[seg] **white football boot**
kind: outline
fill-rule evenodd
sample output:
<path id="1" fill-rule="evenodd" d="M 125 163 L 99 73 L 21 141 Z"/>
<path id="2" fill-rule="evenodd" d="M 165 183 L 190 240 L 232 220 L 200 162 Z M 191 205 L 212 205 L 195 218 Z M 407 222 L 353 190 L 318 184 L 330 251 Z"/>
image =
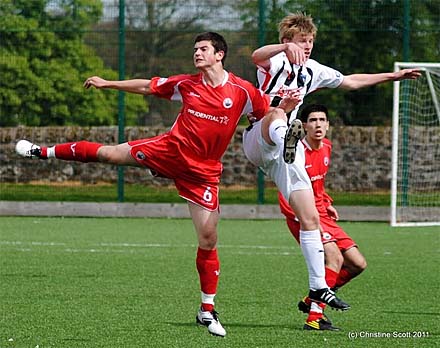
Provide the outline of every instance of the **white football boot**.
<path id="1" fill-rule="evenodd" d="M 296 155 L 296 150 L 298 141 L 303 137 L 303 128 L 301 120 L 295 118 L 290 124 L 286 132 L 284 143 L 283 156 L 284 160 L 288 165 L 294 162 Z"/>
<path id="2" fill-rule="evenodd" d="M 40 146 L 37 145 L 30 142 L 26 140 L 21 140 L 17 142 L 15 149 L 17 154 L 23 157 L 28 158 L 40 158 L 41 150 Z"/>
<path id="3" fill-rule="evenodd" d="M 196 322 L 201 325 L 203 325 L 207 327 L 210 334 L 217 336 L 224 337 L 226 334 L 226 332 L 219 321 L 217 312 L 213 310 L 214 311 L 203 311 L 200 308 L 196 317 Z"/>

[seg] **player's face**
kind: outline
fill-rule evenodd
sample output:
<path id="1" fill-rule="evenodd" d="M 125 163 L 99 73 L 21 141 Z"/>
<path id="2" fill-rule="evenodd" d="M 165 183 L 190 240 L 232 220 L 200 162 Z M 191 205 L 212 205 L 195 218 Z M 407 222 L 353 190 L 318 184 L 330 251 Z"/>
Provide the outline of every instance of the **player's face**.
<path id="1" fill-rule="evenodd" d="M 316 112 L 313 112 L 309 114 L 307 121 L 304 125 L 307 136 L 309 140 L 316 141 L 321 141 L 325 137 L 329 127 L 329 121 L 328 121 L 325 113 L 320 111 Z"/>
<path id="2" fill-rule="evenodd" d="M 216 52 L 210 41 L 202 41 L 195 43 L 193 58 L 194 64 L 197 69 L 201 69 L 210 67 L 219 62 L 220 62 L 223 57 L 223 51 Z"/>
<path id="3" fill-rule="evenodd" d="M 309 59 L 313 48 L 314 42 L 314 38 L 313 34 L 308 34 L 296 33 L 290 41 L 296 44 L 302 48 L 303 48 L 307 59 Z"/>

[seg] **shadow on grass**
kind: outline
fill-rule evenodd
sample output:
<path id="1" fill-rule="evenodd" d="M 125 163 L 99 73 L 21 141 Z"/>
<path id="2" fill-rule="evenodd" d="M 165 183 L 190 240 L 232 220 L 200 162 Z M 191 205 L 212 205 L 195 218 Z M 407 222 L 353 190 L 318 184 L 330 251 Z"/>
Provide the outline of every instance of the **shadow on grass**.
<path id="1" fill-rule="evenodd" d="M 263 328 L 272 328 L 281 329 L 298 330 L 303 331 L 303 330 L 302 326 L 294 327 L 293 327 L 289 325 L 269 324 L 265 324 L 245 323 L 239 323 L 229 322 L 226 324 L 221 324 L 224 325 L 226 329 L 227 328 L 231 327 L 244 328 L 256 328 L 254 329 Z M 174 326 L 183 327 L 195 327 L 193 326 L 203 327 L 203 325 L 197 324 L 194 322 L 183 322 L 179 323 L 173 322 L 164 322 L 165 324 Z"/>

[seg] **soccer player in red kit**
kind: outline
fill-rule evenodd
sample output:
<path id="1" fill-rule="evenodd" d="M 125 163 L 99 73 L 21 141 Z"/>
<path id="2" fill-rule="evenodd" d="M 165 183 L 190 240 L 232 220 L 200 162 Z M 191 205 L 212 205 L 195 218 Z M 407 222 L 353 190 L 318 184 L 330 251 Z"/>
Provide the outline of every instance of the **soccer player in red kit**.
<path id="1" fill-rule="evenodd" d="M 260 119 L 269 111 L 269 98 L 250 83 L 225 70 L 223 66 L 227 53 L 227 43 L 221 35 L 210 31 L 197 36 L 194 43 L 193 62 L 199 73 L 178 75 L 165 78 L 137 79 L 121 81 L 109 81 L 96 76 L 88 78 L 83 87 L 107 88 L 145 95 L 151 95 L 183 103 L 182 107 L 172 128 L 164 134 L 151 138 L 132 141 L 112 146 L 84 141 L 60 144 L 50 147 L 38 146 L 26 140 L 20 140 L 16 146 L 16 152 L 23 157 L 44 159 L 55 158 L 69 161 L 92 162 L 100 162 L 119 165 L 128 165 L 148 168 L 155 175 L 172 179 L 181 197 L 187 200 L 189 209 L 198 239 L 196 262 L 201 288 L 201 306 L 196 317 L 197 323 L 206 326 L 211 334 L 224 337 L 227 333 L 220 323 L 214 307 L 214 298 L 216 294 L 220 269 L 219 259 L 217 253 L 217 225 L 219 218 L 219 204 L 218 193 L 220 178 L 223 169 L 221 159 L 235 131 L 242 114 L 251 114 L 253 118 Z M 288 102 L 279 106 L 283 108 Z"/>
<path id="2" fill-rule="evenodd" d="M 331 142 L 325 137 L 329 126 L 328 111 L 325 106 L 317 104 L 310 104 L 303 109 L 300 116 L 306 135 L 302 141 L 305 149 L 305 168 L 311 180 L 315 200 L 315 204 L 319 214 L 321 234 L 325 255 L 325 276 L 327 284 L 334 289 L 339 288 L 358 275 L 366 268 L 366 261 L 353 240 L 336 222 L 339 218 L 337 210 L 332 205 L 333 199 L 325 192 L 325 178 L 329 169 L 332 146 Z M 303 329 L 314 330 L 338 330 L 322 312 L 326 305 L 321 303 L 318 310 L 311 309 L 311 300 L 307 297 L 298 303 L 298 309 L 309 314 Z M 285 217 L 290 231 L 297 241 L 300 242 L 300 224 L 293 211 L 281 193 L 279 193 L 280 208 Z"/>

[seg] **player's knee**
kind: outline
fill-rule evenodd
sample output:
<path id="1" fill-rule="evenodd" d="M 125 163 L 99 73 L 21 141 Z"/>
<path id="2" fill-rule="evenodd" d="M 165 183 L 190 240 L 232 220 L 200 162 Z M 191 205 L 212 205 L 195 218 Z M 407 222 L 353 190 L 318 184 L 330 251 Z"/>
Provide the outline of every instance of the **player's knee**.
<path id="1" fill-rule="evenodd" d="M 303 230 L 314 230 L 319 229 L 319 216 L 316 214 L 312 214 L 308 215 L 305 215 L 300 222 L 301 222 L 302 231 Z"/>
<path id="2" fill-rule="evenodd" d="M 344 262 L 344 257 L 340 251 L 337 245 L 334 242 L 324 243 L 325 259 L 326 266 L 327 266 L 333 269 L 337 270 L 341 269 Z"/>
<path id="3" fill-rule="evenodd" d="M 216 248 L 216 238 L 215 240 L 211 238 L 212 239 L 201 239 L 199 242 L 199 247 L 210 250 Z"/>
<path id="4" fill-rule="evenodd" d="M 212 249 L 216 247 L 217 241 L 217 234 L 216 229 L 211 228 L 207 228 L 205 229 L 199 233 L 199 246 L 204 249 Z"/>
<path id="5" fill-rule="evenodd" d="M 119 156 L 115 146 L 103 146 L 99 149 L 98 154 L 98 158 L 100 162 L 114 164 L 118 164 L 119 160 Z"/>
<path id="6" fill-rule="evenodd" d="M 287 120 L 286 114 L 285 113 L 282 109 L 278 108 L 272 108 L 268 115 L 266 116 L 269 116 L 270 121 L 277 119 Z"/>
<path id="7" fill-rule="evenodd" d="M 341 269 L 344 262 L 344 259 L 342 254 L 340 253 L 334 253 L 332 256 L 332 262 L 335 264 L 336 268 L 337 269 Z M 327 262 L 327 254 L 326 256 L 326 264 Z"/>
<path id="8" fill-rule="evenodd" d="M 361 259 L 357 266 L 358 272 L 361 273 L 367 268 L 367 263 L 364 257 L 363 259 L 362 257 L 362 261 Z"/>
<path id="9" fill-rule="evenodd" d="M 351 266 L 351 272 L 356 275 L 358 275 L 364 271 L 367 267 L 367 263 L 364 257 L 362 256 L 356 259 L 356 260 Z"/>

